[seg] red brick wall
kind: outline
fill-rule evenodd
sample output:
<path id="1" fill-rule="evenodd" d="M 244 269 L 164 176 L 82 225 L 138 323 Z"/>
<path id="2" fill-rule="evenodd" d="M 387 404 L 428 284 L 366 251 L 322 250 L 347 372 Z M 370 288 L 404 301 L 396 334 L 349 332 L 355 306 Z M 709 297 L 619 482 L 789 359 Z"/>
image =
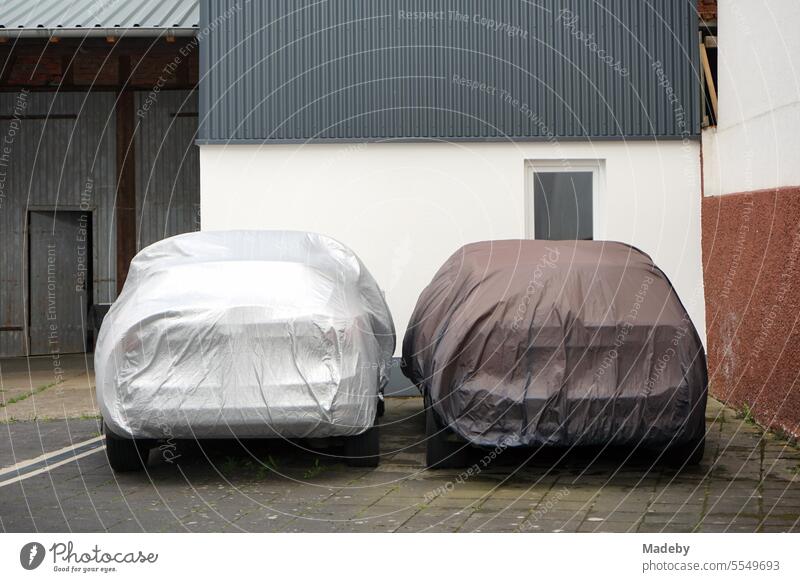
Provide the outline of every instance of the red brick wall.
<path id="1" fill-rule="evenodd" d="M 91 39 L 82 42 L 72 39 L 62 39 L 57 44 L 39 40 L 10 41 L 0 45 L 0 63 L 11 63 L 12 67 L 4 73 L 3 88 L 24 86 L 30 88 L 56 87 L 60 84 L 81 87 L 112 87 L 119 84 L 119 56 L 126 55 L 130 56 L 132 72 L 129 83 L 136 88 L 150 89 L 162 78 L 161 84 L 165 88 L 195 86 L 198 79 L 198 48 L 194 37 L 178 37 L 173 41 L 136 39 L 107 43 L 103 40 Z"/>
<path id="2" fill-rule="evenodd" d="M 800 187 L 703 198 L 702 210 L 704 275 L 707 314 L 708 358 L 711 394 L 741 410 L 748 407 L 760 424 L 800 438 Z"/>
<path id="3" fill-rule="evenodd" d="M 698 7 L 697 7 L 701 20 L 708 21 L 712 21 L 716 20 L 717 16 L 717 0 L 698 0 Z"/>

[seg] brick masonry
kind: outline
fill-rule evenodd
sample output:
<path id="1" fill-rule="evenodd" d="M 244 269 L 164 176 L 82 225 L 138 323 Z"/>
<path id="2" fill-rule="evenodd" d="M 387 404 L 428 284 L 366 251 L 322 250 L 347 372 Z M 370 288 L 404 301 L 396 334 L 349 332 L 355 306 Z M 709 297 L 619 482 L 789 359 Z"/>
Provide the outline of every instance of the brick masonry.
<path id="1" fill-rule="evenodd" d="M 800 186 L 704 198 L 702 212 L 704 269 L 709 371 L 712 395 L 740 410 L 749 409 L 760 424 L 793 436 L 800 437 L 800 391 L 797 384 L 800 370 L 800 202 Z"/>
<path id="2" fill-rule="evenodd" d="M 126 80 L 130 87 L 150 89 L 157 83 L 164 89 L 179 87 L 193 87 L 198 83 L 199 51 L 195 37 L 180 37 L 171 42 L 161 39 L 126 39 L 111 43 L 98 39 L 62 39 L 56 43 L 34 39 L 0 44 L 0 62 L 10 64 L 0 73 L 4 88 L 17 87 L 54 90 L 92 87 L 96 89 L 115 88 L 119 85 L 119 69 L 120 57 L 126 57 L 130 63 L 130 75 Z"/>
<path id="3" fill-rule="evenodd" d="M 698 5 L 697 9 L 701 20 L 708 22 L 715 21 L 717 17 L 717 0 L 698 0 Z"/>

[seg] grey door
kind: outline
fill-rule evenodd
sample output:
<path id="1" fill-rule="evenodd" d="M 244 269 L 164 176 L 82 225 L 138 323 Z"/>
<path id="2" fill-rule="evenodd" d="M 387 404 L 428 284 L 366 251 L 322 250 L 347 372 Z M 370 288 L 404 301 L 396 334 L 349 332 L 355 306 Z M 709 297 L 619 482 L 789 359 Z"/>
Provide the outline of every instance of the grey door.
<path id="1" fill-rule="evenodd" d="M 31 354 L 70 353 L 85 351 L 86 342 L 86 321 L 91 288 L 91 216 L 90 212 L 70 211 L 30 211 L 29 218 L 29 328 Z"/>

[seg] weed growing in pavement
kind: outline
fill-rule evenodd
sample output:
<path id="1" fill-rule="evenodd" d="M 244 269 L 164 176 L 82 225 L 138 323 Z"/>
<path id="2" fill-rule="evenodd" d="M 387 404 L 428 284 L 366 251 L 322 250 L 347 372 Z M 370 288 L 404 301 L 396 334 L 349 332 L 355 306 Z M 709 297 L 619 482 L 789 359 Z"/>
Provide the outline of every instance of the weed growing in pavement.
<path id="1" fill-rule="evenodd" d="M 278 463 L 270 454 L 264 459 L 255 462 L 249 458 L 232 457 L 228 456 L 220 465 L 218 470 L 225 475 L 229 475 L 235 473 L 248 472 L 254 474 L 255 478 L 259 480 L 266 479 L 272 473 L 276 473 L 278 469 Z"/>
<path id="2" fill-rule="evenodd" d="M 25 400 L 30 397 L 40 393 L 60 383 L 60 381 L 56 381 L 49 384 L 38 387 L 34 389 L 29 392 L 27 392 L 3 402 L 0 402 L 0 408 L 8 406 Z"/>
<path id="3" fill-rule="evenodd" d="M 756 422 L 751 409 L 749 405 L 745 403 L 742 408 L 741 412 L 739 414 L 740 418 L 742 418 L 747 424 L 754 425 L 756 424 Z"/>
<path id="4" fill-rule="evenodd" d="M 320 464 L 318 457 L 314 462 L 314 464 L 312 467 L 305 471 L 304 476 L 305 479 L 310 479 L 315 477 L 326 470 L 328 468 L 325 466 Z"/>

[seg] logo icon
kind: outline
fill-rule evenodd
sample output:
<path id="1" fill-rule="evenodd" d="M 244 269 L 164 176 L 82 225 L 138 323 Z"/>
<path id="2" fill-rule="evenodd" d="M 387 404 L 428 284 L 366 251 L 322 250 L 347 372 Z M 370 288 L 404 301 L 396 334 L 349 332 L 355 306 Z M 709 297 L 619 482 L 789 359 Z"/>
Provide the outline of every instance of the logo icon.
<path id="1" fill-rule="evenodd" d="M 20 552 L 20 562 L 23 568 L 27 570 L 32 570 L 40 566 L 44 559 L 46 551 L 43 545 L 37 542 L 29 542 L 23 546 Z"/>

